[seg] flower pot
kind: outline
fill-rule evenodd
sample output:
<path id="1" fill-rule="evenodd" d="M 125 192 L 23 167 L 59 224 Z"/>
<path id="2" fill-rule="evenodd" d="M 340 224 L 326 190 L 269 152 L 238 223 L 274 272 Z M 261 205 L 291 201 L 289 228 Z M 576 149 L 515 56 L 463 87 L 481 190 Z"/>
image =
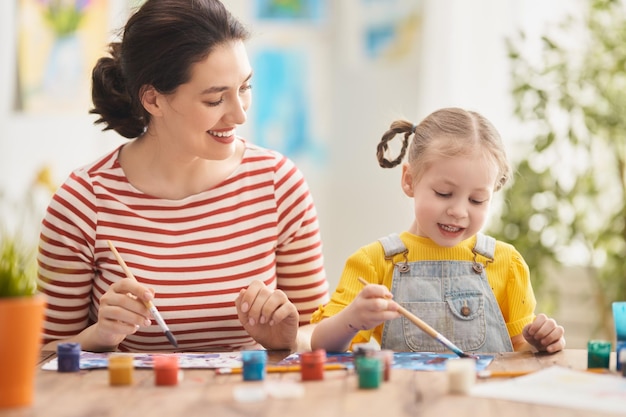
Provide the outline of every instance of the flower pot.
<path id="1" fill-rule="evenodd" d="M 45 305 L 45 296 L 39 294 L 34 296 L 20 297 L 0 298 L 0 408 L 30 406 L 34 398 L 35 374 L 40 355 L 41 339 Z"/>

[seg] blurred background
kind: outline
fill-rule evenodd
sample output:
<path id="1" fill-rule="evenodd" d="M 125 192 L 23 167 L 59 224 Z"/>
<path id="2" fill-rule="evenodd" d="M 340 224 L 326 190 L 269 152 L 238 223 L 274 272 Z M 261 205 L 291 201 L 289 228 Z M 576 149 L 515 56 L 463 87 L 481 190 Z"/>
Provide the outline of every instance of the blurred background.
<path id="1" fill-rule="evenodd" d="M 515 245 L 529 263 L 539 307 L 565 325 L 568 347 L 584 348 L 589 338 L 615 339 L 609 303 L 626 299 L 624 261 L 626 230 L 624 199 L 626 80 L 626 22 L 622 1 L 587 0 L 223 0 L 226 5 L 254 34 L 247 47 L 254 70 L 253 104 L 239 134 L 256 143 L 284 152 L 304 171 L 316 202 L 322 231 L 327 272 L 332 288 L 336 286 L 346 258 L 360 247 L 390 233 L 406 230 L 412 219 L 412 204 L 400 189 L 400 168 L 383 170 L 375 159 L 376 144 L 393 119 L 404 118 L 416 123 L 439 107 L 457 106 L 481 112 L 499 129 L 517 171 L 513 183 L 498 194 L 486 232 Z M 125 142 L 113 133 L 100 131 L 90 114 L 90 70 L 140 0 L 10 0 L 0 2 L 0 225 L 5 232 L 36 248 L 39 223 L 53 191 L 72 171 Z"/>

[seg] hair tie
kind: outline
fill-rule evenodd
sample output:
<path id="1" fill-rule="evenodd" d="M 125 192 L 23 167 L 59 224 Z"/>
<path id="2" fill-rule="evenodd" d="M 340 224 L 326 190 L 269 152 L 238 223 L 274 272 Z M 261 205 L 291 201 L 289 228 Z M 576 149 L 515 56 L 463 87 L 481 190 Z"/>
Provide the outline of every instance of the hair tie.
<path id="1" fill-rule="evenodd" d="M 412 124 L 411 133 L 415 133 L 417 126 L 418 125 Z"/>

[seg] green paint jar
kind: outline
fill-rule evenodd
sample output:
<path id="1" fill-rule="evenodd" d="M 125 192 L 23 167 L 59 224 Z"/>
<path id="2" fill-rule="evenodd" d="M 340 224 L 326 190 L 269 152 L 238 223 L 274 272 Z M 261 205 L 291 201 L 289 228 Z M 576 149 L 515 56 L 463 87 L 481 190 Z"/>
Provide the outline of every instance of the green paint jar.
<path id="1" fill-rule="evenodd" d="M 382 367 L 383 369 L 381 358 L 377 357 L 358 357 L 357 369 L 358 374 L 359 388 L 364 389 L 372 389 L 379 388 L 382 378 Z"/>
<path id="2" fill-rule="evenodd" d="M 587 366 L 589 369 L 598 368 L 602 368 L 609 369 L 610 364 L 611 346 L 611 342 L 604 340 L 589 340 L 587 346 Z"/>

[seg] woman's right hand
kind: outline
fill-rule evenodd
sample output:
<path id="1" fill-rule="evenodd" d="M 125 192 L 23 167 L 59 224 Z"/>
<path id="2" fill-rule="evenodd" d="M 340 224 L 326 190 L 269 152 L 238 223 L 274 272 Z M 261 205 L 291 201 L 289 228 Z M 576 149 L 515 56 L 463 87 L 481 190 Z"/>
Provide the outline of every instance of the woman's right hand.
<path id="1" fill-rule="evenodd" d="M 123 279 L 111 285 L 100 299 L 98 314 L 98 321 L 90 329 L 89 338 L 82 343 L 89 345 L 92 350 L 100 350 L 115 349 L 129 334 L 133 334 L 142 326 L 149 326 L 151 322 L 151 314 L 145 303 L 154 299 L 153 292 L 134 280 L 128 279 Z"/>

